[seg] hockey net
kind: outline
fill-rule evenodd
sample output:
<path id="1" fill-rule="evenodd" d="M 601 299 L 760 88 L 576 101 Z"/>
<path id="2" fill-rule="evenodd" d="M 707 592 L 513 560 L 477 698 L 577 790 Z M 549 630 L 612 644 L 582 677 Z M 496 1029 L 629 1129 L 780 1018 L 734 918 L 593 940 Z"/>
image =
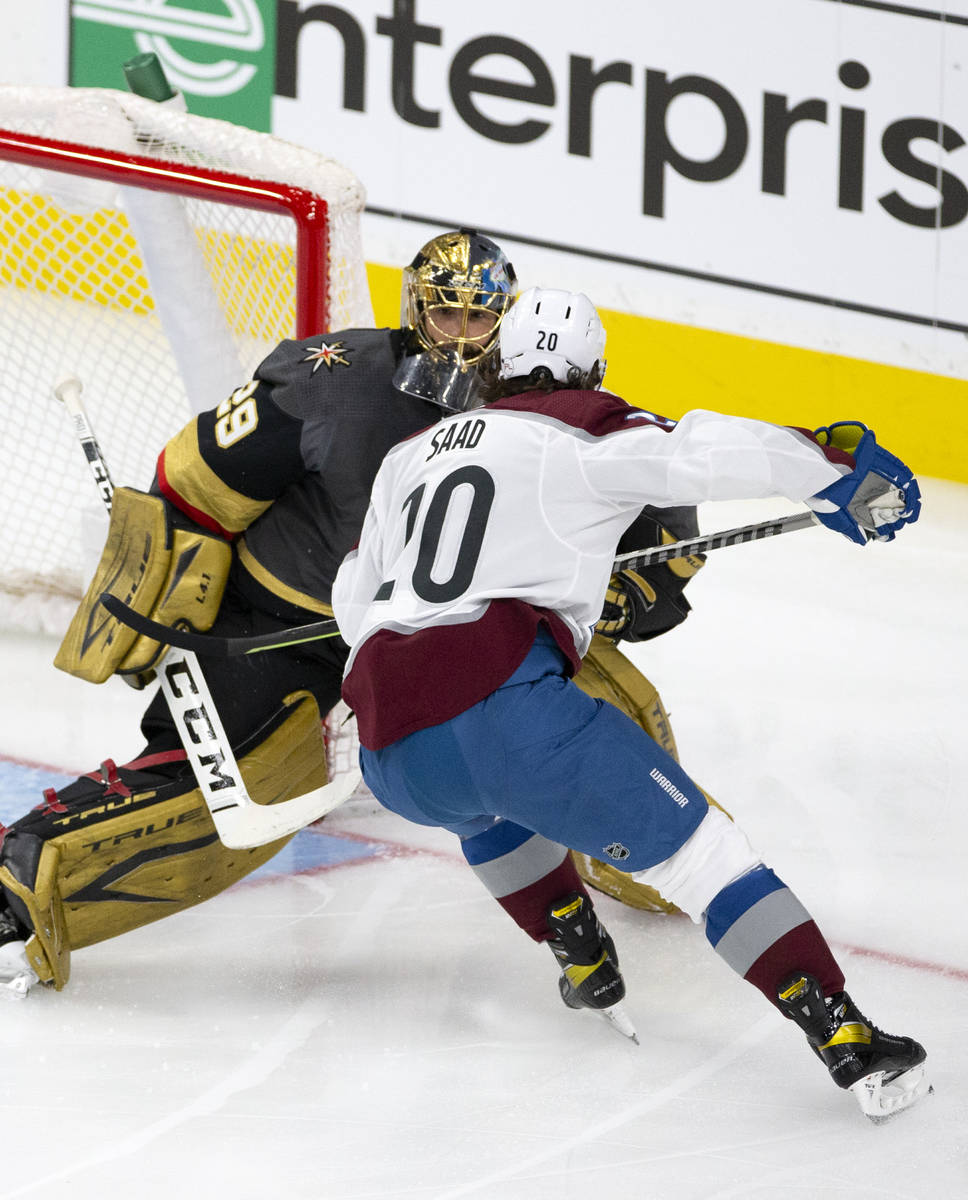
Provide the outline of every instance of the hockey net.
<path id="1" fill-rule="evenodd" d="M 264 134 L 107 89 L 0 88 L 0 502 L 0 628 L 64 632 L 103 543 L 105 520 L 67 415 L 52 395 L 53 384 L 70 372 L 81 378 L 88 412 L 115 483 L 146 488 L 161 447 L 194 413 L 222 402 L 280 339 L 373 323 L 359 233 L 364 191 L 350 171 L 321 155 Z"/>

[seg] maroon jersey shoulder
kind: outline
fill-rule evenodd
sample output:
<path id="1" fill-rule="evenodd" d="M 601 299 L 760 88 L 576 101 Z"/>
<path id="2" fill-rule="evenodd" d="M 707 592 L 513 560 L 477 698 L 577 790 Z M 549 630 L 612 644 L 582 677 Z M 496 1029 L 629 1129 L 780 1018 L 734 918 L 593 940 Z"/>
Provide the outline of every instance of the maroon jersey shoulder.
<path id="1" fill-rule="evenodd" d="M 603 436 L 625 429 L 635 428 L 648 424 L 665 431 L 671 431 L 676 425 L 675 421 L 635 407 L 619 397 L 607 392 L 586 390 L 562 390 L 550 392 L 530 392 L 504 398 L 487 405 L 491 409 L 533 413 L 545 416 L 594 436 Z"/>

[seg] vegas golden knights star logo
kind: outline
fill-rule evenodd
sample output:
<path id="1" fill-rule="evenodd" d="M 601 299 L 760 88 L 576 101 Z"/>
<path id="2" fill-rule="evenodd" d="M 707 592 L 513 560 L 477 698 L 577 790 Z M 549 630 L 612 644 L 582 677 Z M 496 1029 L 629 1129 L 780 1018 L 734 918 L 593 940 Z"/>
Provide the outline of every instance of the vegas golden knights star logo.
<path id="1" fill-rule="evenodd" d="M 344 355 L 352 353 L 352 349 L 347 347 L 341 342 L 336 342 L 329 344 L 321 341 L 318 346 L 307 347 L 309 352 L 303 362 L 313 362 L 312 371 L 314 375 L 320 365 L 325 365 L 331 373 L 335 364 L 350 367 L 350 360 Z"/>

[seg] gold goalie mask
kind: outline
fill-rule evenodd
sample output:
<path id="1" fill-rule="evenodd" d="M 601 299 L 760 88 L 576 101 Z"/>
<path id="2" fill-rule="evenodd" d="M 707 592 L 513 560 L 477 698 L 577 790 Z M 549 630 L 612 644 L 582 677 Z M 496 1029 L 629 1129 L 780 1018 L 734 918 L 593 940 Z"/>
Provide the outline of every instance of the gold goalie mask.
<path id="1" fill-rule="evenodd" d="M 401 324 L 410 331 L 410 346 L 395 375 L 394 384 L 400 390 L 440 405 L 449 411 L 464 411 L 477 405 L 483 370 L 495 363 L 500 324 L 514 299 L 516 286 L 515 270 L 501 249 L 489 239 L 469 229 L 439 235 L 426 244 L 404 270 L 401 303 Z"/>

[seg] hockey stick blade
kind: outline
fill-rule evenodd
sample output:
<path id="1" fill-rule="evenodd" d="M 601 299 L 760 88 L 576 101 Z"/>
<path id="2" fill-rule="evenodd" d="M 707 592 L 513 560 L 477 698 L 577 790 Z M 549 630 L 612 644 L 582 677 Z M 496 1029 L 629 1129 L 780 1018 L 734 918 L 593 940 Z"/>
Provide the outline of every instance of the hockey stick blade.
<path id="1" fill-rule="evenodd" d="M 673 559 L 755 541 L 785 533 L 812 527 L 818 522 L 813 512 L 807 511 L 793 514 L 768 521 L 705 535 L 640 551 L 635 551 L 617 556 L 612 567 L 616 571 L 654 565 Z"/>
<path id="2" fill-rule="evenodd" d="M 360 783 L 362 776 L 356 767 L 332 781 L 312 791 L 273 805 L 254 804 L 211 813 L 222 843 L 228 848 L 245 849 L 257 847 L 294 833 L 318 820 L 348 800 Z"/>
<path id="3" fill-rule="evenodd" d="M 114 617 L 138 632 L 163 644 L 192 651 L 202 656 L 225 658 L 261 652 L 296 644 L 338 636 L 339 631 L 333 619 L 285 628 L 274 633 L 244 637 L 224 637 L 172 627 L 152 620 L 138 613 L 113 594 L 105 592 L 100 595 L 101 605 Z"/>
<path id="4" fill-rule="evenodd" d="M 309 793 L 272 804 L 258 804 L 249 793 L 197 659 L 191 651 L 171 648 L 165 655 L 158 668 L 159 684 L 179 732 L 184 731 L 183 746 L 220 839 L 226 847 L 240 849 L 260 846 L 294 833 L 334 809 L 351 795 L 362 778 L 358 768 Z"/>

